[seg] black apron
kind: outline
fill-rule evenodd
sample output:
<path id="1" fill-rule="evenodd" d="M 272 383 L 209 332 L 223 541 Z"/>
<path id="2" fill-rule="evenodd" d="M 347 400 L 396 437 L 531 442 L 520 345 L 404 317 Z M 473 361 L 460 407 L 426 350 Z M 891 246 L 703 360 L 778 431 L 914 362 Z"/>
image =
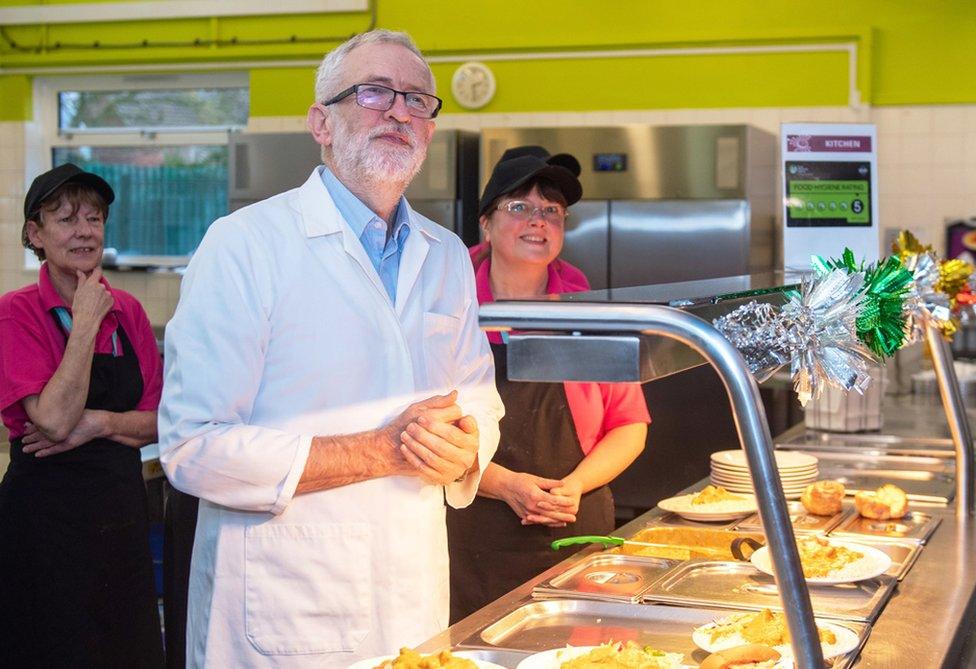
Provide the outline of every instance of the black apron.
<path id="1" fill-rule="evenodd" d="M 69 451 L 41 459 L 22 452 L 22 439 L 11 441 L 11 463 L 0 485 L 0 659 L 4 667 L 162 668 L 163 654 L 149 542 L 148 506 L 139 450 L 100 437 Z M 123 355 L 94 354 L 86 408 L 121 412 L 135 409 L 144 388 L 138 360 L 129 340 L 120 325 L 118 332 Z"/>
<path id="2" fill-rule="evenodd" d="M 558 538 L 586 534 L 608 534 L 614 529 L 614 507 L 609 487 L 603 486 L 582 496 L 576 522 L 563 527 L 536 525 L 523 526 L 516 514 L 506 502 L 478 496 L 468 508 L 447 510 L 450 562 L 451 623 L 458 621 L 568 557 L 569 551 L 552 551 L 549 543 Z M 584 457 L 573 422 L 562 383 L 513 382 L 508 380 L 506 346 L 492 343 L 496 374 L 496 385 L 505 406 L 505 415 L 500 423 L 501 439 L 493 462 L 511 470 L 559 480 L 571 473 Z"/>

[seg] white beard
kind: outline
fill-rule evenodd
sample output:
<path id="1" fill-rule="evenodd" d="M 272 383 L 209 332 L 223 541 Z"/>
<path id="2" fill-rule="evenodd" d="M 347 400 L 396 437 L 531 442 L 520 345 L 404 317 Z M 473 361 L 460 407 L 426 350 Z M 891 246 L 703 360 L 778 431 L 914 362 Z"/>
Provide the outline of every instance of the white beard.
<path id="1" fill-rule="evenodd" d="M 357 134 L 351 131 L 347 123 L 337 115 L 333 133 L 332 156 L 337 173 L 359 184 L 370 184 L 381 190 L 388 191 L 396 187 L 400 195 L 420 169 L 426 157 L 427 145 L 419 141 L 412 127 L 407 124 L 392 123 Z M 390 130 L 407 136 L 410 146 L 401 147 L 373 139 Z"/>

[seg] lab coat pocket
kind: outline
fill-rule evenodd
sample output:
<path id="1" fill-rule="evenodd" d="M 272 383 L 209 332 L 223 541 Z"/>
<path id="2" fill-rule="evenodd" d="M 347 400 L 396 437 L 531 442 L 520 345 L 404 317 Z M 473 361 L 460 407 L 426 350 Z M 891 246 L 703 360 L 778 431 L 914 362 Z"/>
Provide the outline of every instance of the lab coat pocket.
<path id="1" fill-rule="evenodd" d="M 424 348 L 429 388 L 451 388 L 456 384 L 455 377 L 457 343 L 461 327 L 461 319 L 450 315 L 432 312 L 425 312 L 424 317 Z"/>
<path id="2" fill-rule="evenodd" d="M 356 650 L 369 631 L 372 599 L 370 528 L 366 523 L 340 523 L 317 525 L 289 525 L 268 523 L 247 528 L 245 536 L 245 622 L 247 638 L 255 648 L 265 655 L 293 655 Z"/>

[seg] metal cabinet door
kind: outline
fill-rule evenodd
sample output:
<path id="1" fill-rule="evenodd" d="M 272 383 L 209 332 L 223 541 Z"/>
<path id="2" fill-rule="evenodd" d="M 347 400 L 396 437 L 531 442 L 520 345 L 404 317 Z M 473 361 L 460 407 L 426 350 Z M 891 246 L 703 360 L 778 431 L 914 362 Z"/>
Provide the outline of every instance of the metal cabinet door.
<path id="1" fill-rule="evenodd" d="M 695 280 L 699 279 L 747 274 L 749 270 L 750 208 L 747 200 L 653 201 L 615 200 L 610 203 L 610 287 L 619 287 Z"/>
<path id="2" fill-rule="evenodd" d="M 609 205 L 608 201 L 589 201 L 583 200 L 569 207 L 569 216 L 566 222 L 564 247 L 560 257 L 583 271 L 594 290 L 607 288 L 609 284 L 608 257 Z"/>

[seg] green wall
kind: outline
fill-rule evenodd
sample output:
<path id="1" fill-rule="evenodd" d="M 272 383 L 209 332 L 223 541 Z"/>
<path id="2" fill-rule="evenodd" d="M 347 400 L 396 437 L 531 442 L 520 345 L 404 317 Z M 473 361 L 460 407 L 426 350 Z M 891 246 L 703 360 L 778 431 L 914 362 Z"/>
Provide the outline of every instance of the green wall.
<path id="1" fill-rule="evenodd" d="M 877 105 L 976 103 L 976 3 L 972 0 L 754 0 L 597 0 L 493 0 L 462 2 L 455 0 L 374 0 L 377 26 L 409 31 L 426 54 L 436 57 L 480 56 L 504 53 L 526 54 L 525 60 L 491 62 L 499 90 L 485 112 L 570 111 L 625 109 L 843 105 L 849 101 L 849 63 L 845 52 L 812 50 L 758 54 L 714 53 L 715 48 L 857 44 L 857 82 L 861 101 Z M 372 25 L 370 12 L 361 13 L 218 19 L 186 19 L 119 23 L 5 27 L 0 40 L 0 118 L 9 119 L 29 115 L 29 89 L 17 68 L 127 65 L 199 62 L 315 60 L 346 36 Z M 313 66 L 305 64 L 292 68 L 252 68 L 251 113 L 256 116 L 304 114 L 310 101 Z M 650 49 L 702 49 L 706 52 L 625 58 L 538 59 L 539 54 Z M 447 112 L 462 112 L 449 97 L 449 82 L 457 62 L 440 62 L 433 64 Z M 0 6 L 55 3 L 21 1 L 0 1 Z"/>

